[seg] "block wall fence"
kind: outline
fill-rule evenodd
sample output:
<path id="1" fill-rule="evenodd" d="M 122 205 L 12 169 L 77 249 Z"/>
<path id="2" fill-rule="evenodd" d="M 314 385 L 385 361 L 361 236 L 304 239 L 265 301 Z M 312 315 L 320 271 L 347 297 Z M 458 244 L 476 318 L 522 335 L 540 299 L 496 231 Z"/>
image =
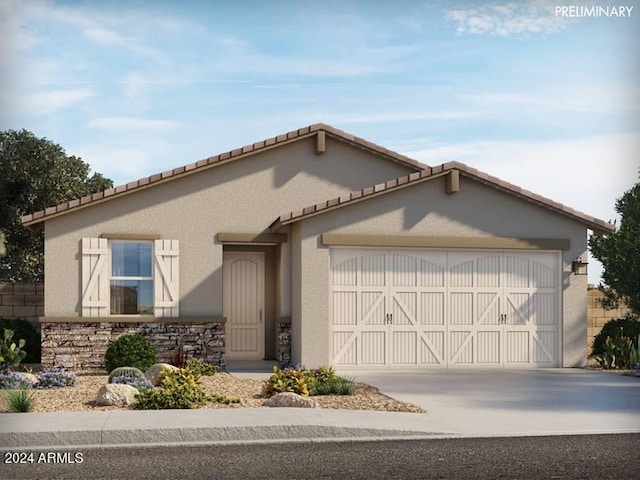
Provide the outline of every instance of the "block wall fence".
<path id="1" fill-rule="evenodd" d="M 20 317 L 25 319 L 39 330 L 39 317 L 44 316 L 44 285 L 40 283 L 14 283 L 0 282 L 0 318 L 5 318 Z"/>
<path id="2" fill-rule="evenodd" d="M 613 310 L 605 310 L 600 303 L 603 295 L 594 285 L 588 284 L 587 305 L 587 354 L 591 354 L 591 349 L 594 337 L 600 332 L 605 323 L 610 320 L 622 317 L 630 311 L 626 308 L 620 308 Z"/>
<path id="3" fill-rule="evenodd" d="M 10 283 L 0 282 L 0 316 L 5 318 L 18 317 L 24 318 L 40 331 L 39 317 L 44 316 L 44 285 L 37 283 Z M 629 311 L 625 307 L 614 310 L 605 310 L 600 303 L 603 294 L 593 285 L 589 285 L 587 296 L 587 333 L 586 344 L 587 354 L 591 354 L 591 346 L 594 338 L 600 331 L 603 325 L 609 320 L 622 317 Z M 285 323 L 278 326 L 278 361 L 283 365 L 290 361 L 290 325 Z M 221 339 L 223 344 L 224 334 L 218 331 L 213 337 L 218 337 L 213 343 L 220 347 Z M 223 362 L 223 358 L 217 357 L 218 362 Z M 59 329 L 57 334 L 61 335 Z"/>

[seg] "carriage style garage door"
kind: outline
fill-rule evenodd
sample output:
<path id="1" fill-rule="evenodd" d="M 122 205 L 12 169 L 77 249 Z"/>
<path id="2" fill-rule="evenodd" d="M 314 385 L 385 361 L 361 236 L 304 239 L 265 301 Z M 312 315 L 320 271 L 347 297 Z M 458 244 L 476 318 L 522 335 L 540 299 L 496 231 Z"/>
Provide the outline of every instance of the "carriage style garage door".
<path id="1" fill-rule="evenodd" d="M 339 367 L 371 368 L 449 366 L 559 366 L 559 254 L 552 252 L 479 251 L 394 249 L 385 250 L 333 248 L 331 252 L 330 293 L 331 297 L 330 345 L 332 364 Z"/>

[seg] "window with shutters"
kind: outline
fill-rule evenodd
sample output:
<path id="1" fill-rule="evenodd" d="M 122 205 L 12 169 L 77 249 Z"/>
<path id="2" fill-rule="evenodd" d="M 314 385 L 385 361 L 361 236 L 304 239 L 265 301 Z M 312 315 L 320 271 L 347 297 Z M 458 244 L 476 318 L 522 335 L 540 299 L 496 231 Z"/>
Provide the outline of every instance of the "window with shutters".
<path id="1" fill-rule="evenodd" d="M 153 315 L 153 308 L 154 282 L 152 264 L 153 246 L 151 242 L 113 241 L 110 246 L 111 250 L 110 301 L 110 315 Z"/>
<path id="2" fill-rule="evenodd" d="M 156 317 L 179 317 L 179 240 L 159 239 L 150 241 L 97 238 L 82 238 L 82 316 L 89 317 L 132 315 L 148 315 Z"/>

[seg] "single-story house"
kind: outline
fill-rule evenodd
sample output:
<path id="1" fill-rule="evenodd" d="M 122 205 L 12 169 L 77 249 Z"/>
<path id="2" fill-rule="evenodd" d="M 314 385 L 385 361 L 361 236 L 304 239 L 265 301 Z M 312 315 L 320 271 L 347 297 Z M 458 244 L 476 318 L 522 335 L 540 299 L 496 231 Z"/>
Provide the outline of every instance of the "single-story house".
<path id="1" fill-rule="evenodd" d="M 458 367 L 576 367 L 586 364 L 587 278 L 581 270 L 587 257 L 588 230 L 599 233 L 612 231 L 612 225 L 455 161 L 431 167 L 325 124 L 316 124 L 22 217 L 23 225 L 45 228 L 45 316 L 41 318 L 44 363 L 80 367 L 99 366 L 108 341 L 123 332 L 139 332 L 151 338 L 165 358 L 180 345 L 188 353 L 221 363 L 270 359 L 313 367 L 329 364 L 339 369 Z"/>

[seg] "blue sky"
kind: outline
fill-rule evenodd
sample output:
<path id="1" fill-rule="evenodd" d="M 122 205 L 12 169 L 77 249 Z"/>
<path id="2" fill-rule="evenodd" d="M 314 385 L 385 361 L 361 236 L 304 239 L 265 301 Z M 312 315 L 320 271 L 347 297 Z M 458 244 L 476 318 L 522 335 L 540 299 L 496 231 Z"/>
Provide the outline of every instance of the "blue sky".
<path id="1" fill-rule="evenodd" d="M 614 200 L 637 181 L 640 162 L 640 1 L 449 1 L 427 0 L 302 2 L 298 1 L 124 1 L 0 0 L 0 113 L 0 130 L 24 128 L 55 142 L 119 184 L 191 162 L 309 124 L 324 122 L 432 165 L 455 159 L 607 221 L 615 217 Z M 634 7 L 628 17 L 565 17 L 555 14 L 555 6 L 618 6 Z M 593 264 L 589 281 L 597 282 L 599 267 Z"/>

